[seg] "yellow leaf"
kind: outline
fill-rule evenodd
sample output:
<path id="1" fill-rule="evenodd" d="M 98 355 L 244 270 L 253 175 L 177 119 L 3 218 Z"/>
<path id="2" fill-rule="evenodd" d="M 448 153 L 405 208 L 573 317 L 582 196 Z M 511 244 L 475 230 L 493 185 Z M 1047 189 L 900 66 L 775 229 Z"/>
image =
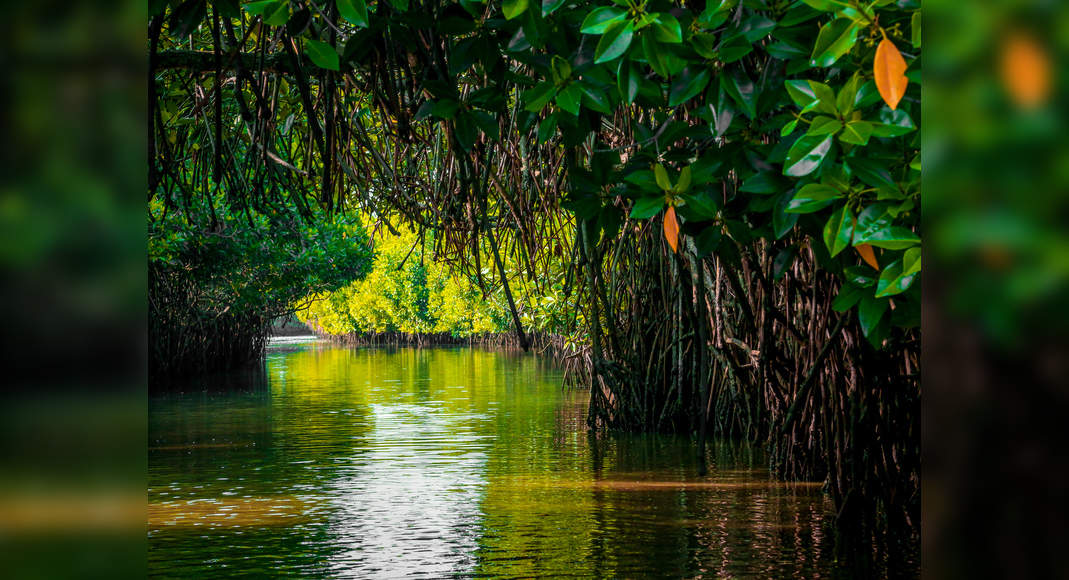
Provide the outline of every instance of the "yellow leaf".
<path id="1" fill-rule="evenodd" d="M 860 244 L 854 247 L 865 262 L 877 270 L 879 270 L 879 266 L 871 246 L 868 244 Z"/>
<path id="2" fill-rule="evenodd" d="M 884 38 L 877 47 L 874 65 L 875 82 L 879 93 L 892 110 L 896 109 L 899 102 L 905 94 L 908 80 L 904 73 L 907 67 L 906 63 L 898 50 L 890 40 Z"/>
<path id="3" fill-rule="evenodd" d="M 1016 33 L 1011 36 L 1003 46 L 1001 64 L 1002 80 L 1012 99 L 1021 107 L 1032 108 L 1043 103 L 1049 94 L 1051 82 L 1051 66 L 1049 57 L 1043 47 L 1033 38 L 1024 34 Z"/>
<path id="4" fill-rule="evenodd" d="M 664 221 L 664 231 L 665 237 L 673 252 L 677 252 L 679 229 L 675 210 L 673 206 L 669 206 L 665 214 Z"/>

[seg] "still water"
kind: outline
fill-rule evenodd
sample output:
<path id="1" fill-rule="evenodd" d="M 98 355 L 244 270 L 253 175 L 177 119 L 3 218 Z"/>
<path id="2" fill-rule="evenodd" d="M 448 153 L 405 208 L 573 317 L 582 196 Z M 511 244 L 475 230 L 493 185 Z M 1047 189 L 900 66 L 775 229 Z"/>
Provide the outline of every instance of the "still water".
<path id="1" fill-rule="evenodd" d="M 782 484 L 769 478 L 764 457 L 749 447 L 727 442 L 710 445 L 707 474 L 700 477 L 693 443 L 687 438 L 629 435 L 589 436 L 585 424 L 586 392 L 561 389 L 562 373 L 549 361 L 527 354 L 461 348 L 411 349 L 352 349 L 321 342 L 289 342 L 270 346 L 264 369 L 189 382 L 149 400 L 149 567 L 156 577 L 308 576 L 319 577 L 829 577 L 838 574 L 831 543 L 831 505 L 816 484 Z"/>

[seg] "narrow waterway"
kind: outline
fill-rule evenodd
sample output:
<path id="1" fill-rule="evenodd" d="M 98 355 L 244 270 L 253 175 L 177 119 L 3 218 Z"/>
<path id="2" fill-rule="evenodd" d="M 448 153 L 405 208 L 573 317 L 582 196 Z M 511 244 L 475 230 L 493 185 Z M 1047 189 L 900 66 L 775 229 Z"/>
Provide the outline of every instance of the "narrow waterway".
<path id="1" fill-rule="evenodd" d="M 700 477 L 692 440 L 660 435 L 589 435 L 585 423 L 585 392 L 561 389 L 562 373 L 549 361 L 527 354 L 463 348 L 409 349 L 350 349 L 323 342 L 291 340 L 270 345 L 264 369 L 194 380 L 151 396 L 149 422 L 149 563 L 152 576 L 205 578 L 234 576 L 393 577 L 831 577 L 839 574 L 831 541 L 831 506 L 817 484 L 785 484 L 771 479 L 759 451 L 737 443 L 723 442 L 709 446 L 707 475 Z"/>

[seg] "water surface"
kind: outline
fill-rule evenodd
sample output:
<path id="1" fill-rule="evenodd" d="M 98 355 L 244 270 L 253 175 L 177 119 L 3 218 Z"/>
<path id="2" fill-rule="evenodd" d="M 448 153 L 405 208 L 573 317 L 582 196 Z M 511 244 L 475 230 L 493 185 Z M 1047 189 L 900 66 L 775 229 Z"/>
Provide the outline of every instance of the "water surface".
<path id="1" fill-rule="evenodd" d="M 191 381 L 151 398 L 149 422 L 149 565 L 153 576 L 209 578 L 238 576 L 387 577 L 829 577 L 838 573 L 830 540 L 831 505 L 817 484 L 783 484 L 769 478 L 764 457 L 745 445 L 726 442 L 710 445 L 707 474 L 700 477 L 693 443 L 687 438 L 630 435 L 590 436 L 585 426 L 586 392 L 561 389 L 562 373 L 551 362 L 531 355 L 473 349 L 352 349 L 321 342 L 288 341 L 270 346 L 264 368 Z"/>

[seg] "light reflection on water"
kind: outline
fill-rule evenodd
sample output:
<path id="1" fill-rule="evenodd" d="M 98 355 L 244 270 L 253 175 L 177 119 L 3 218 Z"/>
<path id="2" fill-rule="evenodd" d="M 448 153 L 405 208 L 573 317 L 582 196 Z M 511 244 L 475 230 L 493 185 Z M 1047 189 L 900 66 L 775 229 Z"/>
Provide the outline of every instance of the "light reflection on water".
<path id="1" fill-rule="evenodd" d="M 678 437 L 626 435 L 592 437 L 585 431 L 585 393 L 560 390 L 561 372 L 534 356 L 469 349 L 347 349 L 324 343 L 286 343 L 271 346 L 264 373 L 219 376 L 188 383 L 185 394 L 156 395 L 150 400 L 149 515 L 150 568 L 155 575 L 208 577 L 295 574 L 324 577 L 644 577 L 652 575 L 699 577 L 834 576 L 837 572 L 828 534 L 831 506 L 818 486 L 770 481 L 763 457 L 748 447 L 726 442 L 710 446 L 708 475 L 699 478 L 692 442 Z"/>

